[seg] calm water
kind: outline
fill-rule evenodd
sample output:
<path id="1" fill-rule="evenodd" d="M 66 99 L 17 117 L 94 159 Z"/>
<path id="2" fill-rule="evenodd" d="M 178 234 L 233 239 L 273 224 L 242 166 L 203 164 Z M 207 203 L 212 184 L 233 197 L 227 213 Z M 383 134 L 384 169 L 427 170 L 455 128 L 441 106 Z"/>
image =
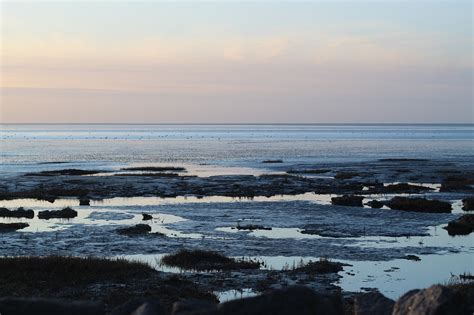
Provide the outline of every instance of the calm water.
<path id="1" fill-rule="evenodd" d="M 374 160 L 379 158 L 396 157 L 428 157 L 433 159 L 454 160 L 460 161 L 473 159 L 474 151 L 474 125 L 0 125 L 0 141 L 2 172 L 14 172 L 34 164 L 45 162 L 73 162 L 75 167 L 87 166 L 92 168 L 115 167 L 130 163 L 164 163 L 245 167 L 262 167 L 261 161 L 267 159 L 282 159 L 287 163 L 317 163 Z M 51 165 L 36 166 L 35 168 L 47 168 Z"/>

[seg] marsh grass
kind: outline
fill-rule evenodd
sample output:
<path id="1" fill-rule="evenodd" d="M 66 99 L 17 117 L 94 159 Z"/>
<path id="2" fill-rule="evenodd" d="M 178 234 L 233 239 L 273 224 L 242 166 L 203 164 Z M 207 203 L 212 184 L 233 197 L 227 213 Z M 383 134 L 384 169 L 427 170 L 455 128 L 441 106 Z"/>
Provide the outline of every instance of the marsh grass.
<path id="1" fill-rule="evenodd" d="M 238 259 L 227 257 L 219 253 L 213 251 L 199 250 L 188 250 L 184 249 L 174 254 L 165 255 L 161 260 L 161 264 L 171 267 L 176 267 L 187 270 L 204 271 L 226 271 L 231 270 L 254 269 L 260 269 L 261 263 L 253 260 Z"/>

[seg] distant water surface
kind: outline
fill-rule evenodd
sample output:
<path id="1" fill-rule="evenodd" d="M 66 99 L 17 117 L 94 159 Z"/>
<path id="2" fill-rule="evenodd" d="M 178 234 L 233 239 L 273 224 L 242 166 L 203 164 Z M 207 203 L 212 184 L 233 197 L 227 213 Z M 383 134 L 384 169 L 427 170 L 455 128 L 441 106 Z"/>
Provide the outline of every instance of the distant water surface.
<path id="1" fill-rule="evenodd" d="M 74 167 L 100 168 L 133 163 L 160 163 L 231 166 L 238 167 L 264 167 L 261 162 L 267 159 L 281 159 L 286 163 L 324 163 L 361 161 L 395 157 L 410 158 L 425 158 L 445 160 L 470 161 L 474 155 L 474 125 L 259 125 L 4 125 L 0 126 L 0 141 L 2 173 L 28 169 L 28 165 L 49 162 L 72 162 Z"/>

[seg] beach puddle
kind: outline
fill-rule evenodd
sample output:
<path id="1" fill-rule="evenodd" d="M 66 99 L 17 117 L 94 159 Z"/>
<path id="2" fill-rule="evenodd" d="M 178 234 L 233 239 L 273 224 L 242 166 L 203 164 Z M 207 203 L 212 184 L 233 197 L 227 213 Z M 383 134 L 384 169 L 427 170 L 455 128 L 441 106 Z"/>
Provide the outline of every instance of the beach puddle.
<path id="1" fill-rule="evenodd" d="M 242 229 L 240 230 L 235 227 L 221 227 L 216 229 L 216 231 L 231 233 L 247 233 L 248 236 L 259 237 L 263 237 L 273 239 L 283 239 L 287 238 L 296 239 L 319 239 L 323 237 L 317 235 L 307 234 L 301 233 L 302 230 L 298 228 L 283 228 L 273 227 L 271 230 L 263 229 L 248 230 Z"/>

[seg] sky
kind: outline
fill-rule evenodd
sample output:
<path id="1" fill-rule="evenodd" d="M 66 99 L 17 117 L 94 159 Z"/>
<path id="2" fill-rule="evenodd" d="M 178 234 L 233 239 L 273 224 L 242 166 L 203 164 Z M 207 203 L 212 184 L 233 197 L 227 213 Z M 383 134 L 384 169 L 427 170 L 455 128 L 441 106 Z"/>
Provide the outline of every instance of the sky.
<path id="1" fill-rule="evenodd" d="M 473 123 L 473 2 L 469 0 L 331 1 L 298 2 L 290 1 L 190 2 L 132 1 L 53 1 L 1 1 L 0 82 L 0 123 L 305 123 Z"/>

